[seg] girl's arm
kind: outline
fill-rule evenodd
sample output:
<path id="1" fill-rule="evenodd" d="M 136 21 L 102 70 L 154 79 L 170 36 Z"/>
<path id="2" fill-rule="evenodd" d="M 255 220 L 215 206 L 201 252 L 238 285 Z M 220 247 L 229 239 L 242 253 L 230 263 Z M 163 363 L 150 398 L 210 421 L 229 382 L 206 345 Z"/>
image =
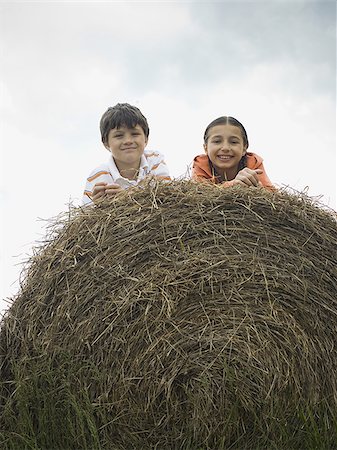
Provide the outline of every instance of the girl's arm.
<path id="1" fill-rule="evenodd" d="M 261 185 L 266 188 L 273 191 L 276 191 L 276 189 L 274 185 L 272 183 L 267 175 L 262 162 L 261 163 L 258 168 L 261 172 L 258 176 L 258 177 L 260 184 Z"/>

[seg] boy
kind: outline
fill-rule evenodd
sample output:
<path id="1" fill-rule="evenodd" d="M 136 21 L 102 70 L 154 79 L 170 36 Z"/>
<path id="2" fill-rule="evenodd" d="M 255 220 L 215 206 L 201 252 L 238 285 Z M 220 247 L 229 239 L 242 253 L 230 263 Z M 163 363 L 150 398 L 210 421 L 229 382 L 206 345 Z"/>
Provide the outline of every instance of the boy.
<path id="1" fill-rule="evenodd" d="M 119 103 L 112 107 L 108 108 L 100 120 L 100 127 L 101 137 L 103 144 L 110 153 L 109 157 L 107 162 L 102 164 L 91 172 L 87 180 L 82 201 L 83 205 L 96 204 L 104 198 L 113 196 L 124 189 L 136 185 L 147 176 L 153 176 L 159 179 L 166 180 L 170 180 L 170 176 L 162 155 L 157 152 L 150 152 L 144 151 L 148 141 L 149 131 L 149 127 L 146 119 L 138 108 L 127 103 Z"/>

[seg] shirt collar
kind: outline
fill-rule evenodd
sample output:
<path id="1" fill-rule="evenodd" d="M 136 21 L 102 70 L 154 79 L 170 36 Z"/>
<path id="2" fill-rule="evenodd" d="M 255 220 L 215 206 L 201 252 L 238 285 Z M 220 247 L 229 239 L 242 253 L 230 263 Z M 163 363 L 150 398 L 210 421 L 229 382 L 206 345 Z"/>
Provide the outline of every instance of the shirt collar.
<path id="1" fill-rule="evenodd" d="M 110 152 L 108 162 L 109 168 L 113 179 L 116 180 L 121 179 L 125 179 L 120 173 L 116 165 L 115 161 L 113 157 Z M 144 154 L 142 154 L 140 162 L 139 172 L 138 179 L 144 176 L 148 171 L 148 162 Z"/>

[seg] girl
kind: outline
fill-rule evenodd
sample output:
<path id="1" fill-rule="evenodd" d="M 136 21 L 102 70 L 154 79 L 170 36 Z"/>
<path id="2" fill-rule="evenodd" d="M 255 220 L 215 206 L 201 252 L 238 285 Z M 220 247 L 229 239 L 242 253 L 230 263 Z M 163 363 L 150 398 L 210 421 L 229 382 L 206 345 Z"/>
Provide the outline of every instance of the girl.
<path id="1" fill-rule="evenodd" d="M 255 153 L 247 152 L 248 145 L 249 145 L 246 131 L 242 124 L 234 118 L 229 116 L 222 116 L 211 122 L 206 129 L 204 135 L 204 147 L 205 153 L 194 158 L 192 169 L 192 179 L 199 181 L 208 180 L 214 183 L 223 185 L 225 187 L 236 185 L 253 186 L 263 186 L 271 190 L 275 189 L 265 172 L 262 161 L 264 160 Z"/>

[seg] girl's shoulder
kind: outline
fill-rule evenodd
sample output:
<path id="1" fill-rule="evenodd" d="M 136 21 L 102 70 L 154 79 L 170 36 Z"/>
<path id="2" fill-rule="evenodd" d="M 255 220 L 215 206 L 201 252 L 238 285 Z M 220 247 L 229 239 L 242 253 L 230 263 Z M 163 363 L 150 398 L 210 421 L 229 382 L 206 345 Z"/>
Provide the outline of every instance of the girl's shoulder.
<path id="1" fill-rule="evenodd" d="M 251 169 L 255 169 L 259 167 L 263 162 L 263 158 L 257 154 L 252 152 L 247 152 L 246 155 L 246 166 Z"/>

